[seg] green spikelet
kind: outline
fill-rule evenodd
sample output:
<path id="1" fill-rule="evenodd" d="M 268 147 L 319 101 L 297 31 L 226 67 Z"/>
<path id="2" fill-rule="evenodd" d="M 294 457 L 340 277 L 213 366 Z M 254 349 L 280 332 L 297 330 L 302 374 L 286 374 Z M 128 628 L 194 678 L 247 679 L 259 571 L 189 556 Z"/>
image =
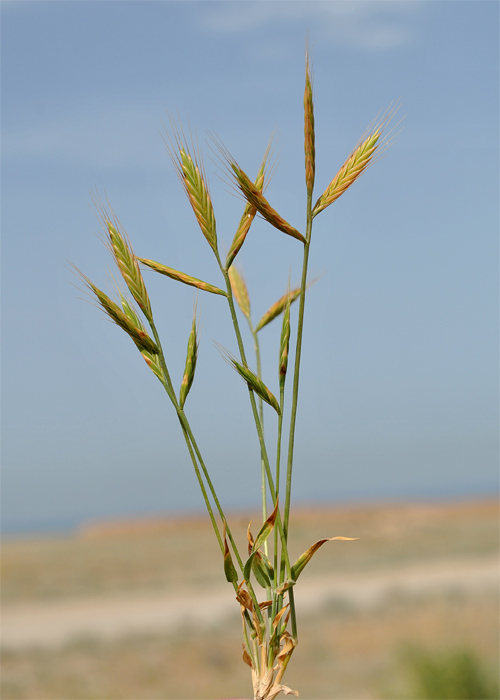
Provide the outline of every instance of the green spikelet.
<path id="1" fill-rule="evenodd" d="M 180 151 L 180 158 L 179 158 L 183 184 L 201 230 L 206 239 L 213 250 L 217 255 L 217 243 L 216 224 L 215 217 L 206 179 L 203 172 L 203 166 L 194 160 L 186 148 L 182 147 Z"/>
<path id="2" fill-rule="evenodd" d="M 284 309 L 283 316 L 283 320 L 280 341 L 279 373 L 280 386 L 284 384 L 286 376 L 288 364 L 289 349 L 290 329 L 290 296 L 288 296 L 288 301 Z"/>
<path id="3" fill-rule="evenodd" d="M 105 221 L 108 234 L 109 248 L 132 296 L 148 320 L 152 320 L 152 312 L 150 302 L 142 275 L 137 260 L 127 236 L 109 221 Z"/>
<path id="4" fill-rule="evenodd" d="M 141 350 L 141 354 L 147 364 L 163 385 L 165 382 L 165 376 L 161 364 L 159 355 L 143 349 Z M 129 318 L 133 324 L 134 324 L 142 330 L 145 330 L 144 326 L 139 316 L 127 298 L 121 293 L 120 294 L 122 307 L 124 312 Z"/>
<path id="5" fill-rule="evenodd" d="M 196 318 L 196 310 L 193 317 L 192 328 L 188 340 L 186 360 L 184 375 L 181 384 L 179 402 L 180 408 L 183 408 L 184 404 L 193 382 L 197 360 L 198 346 L 198 342 Z"/>
<path id="6" fill-rule="evenodd" d="M 274 408 L 279 415 L 281 415 L 281 411 L 277 399 L 257 375 L 255 375 L 252 371 L 241 364 L 227 351 L 221 348 L 220 348 L 227 360 L 233 367 L 247 384 L 249 388 L 255 392 L 259 396 L 267 403 Z"/>
<path id="7" fill-rule="evenodd" d="M 75 268 L 78 273 L 95 296 L 99 304 L 111 320 L 124 330 L 132 339 L 141 352 L 144 350 L 153 354 L 158 354 L 159 350 L 155 343 L 149 336 L 141 323 L 139 326 L 113 301 L 101 290 L 94 285 L 85 275 Z"/>

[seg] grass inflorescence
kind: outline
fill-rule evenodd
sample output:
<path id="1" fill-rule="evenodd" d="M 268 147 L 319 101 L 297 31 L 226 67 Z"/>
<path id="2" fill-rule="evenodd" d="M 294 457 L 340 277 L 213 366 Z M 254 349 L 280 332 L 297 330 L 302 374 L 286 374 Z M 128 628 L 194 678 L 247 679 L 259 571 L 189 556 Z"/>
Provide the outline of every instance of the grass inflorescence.
<path id="1" fill-rule="evenodd" d="M 294 588 L 300 575 L 313 556 L 326 541 L 358 539 L 341 536 L 323 538 L 314 543 L 293 563 L 290 559 L 288 547 L 292 476 L 306 294 L 308 289 L 308 264 L 314 218 L 338 199 L 373 162 L 384 142 L 384 130 L 392 115 L 390 110 L 366 133 L 314 204 L 316 145 L 311 63 L 307 52 L 304 99 L 304 144 L 306 199 L 306 222 L 304 231 L 300 231 L 279 214 L 264 195 L 271 141 L 265 152 L 255 179 L 250 178 L 223 145 L 216 142 L 234 187 L 244 199 L 244 208 L 224 262 L 220 255 L 214 208 L 199 146 L 185 136 L 181 125 L 171 120 L 165 143 L 197 222 L 217 261 L 221 277 L 218 287 L 149 258 L 136 256 L 127 235 L 115 216 L 98 202 L 98 207 L 106 235 L 106 242 L 132 300 L 121 290 L 118 305 L 82 274 L 86 286 L 110 319 L 130 336 L 148 365 L 162 385 L 175 410 L 221 552 L 221 567 L 240 605 L 243 629 L 243 660 L 251 669 L 255 700 L 270 700 L 281 693 L 298 694 L 281 682 L 298 641 Z M 186 413 L 189 392 L 195 380 L 199 345 L 199 327 L 196 306 L 188 339 L 184 374 L 179 389 L 175 389 L 154 319 L 153 310 L 142 275 L 141 265 L 173 280 L 225 298 L 238 349 L 238 356 L 222 349 L 227 362 L 245 382 L 259 446 L 262 501 L 262 523 L 254 538 L 249 526 L 247 534 L 248 550 L 244 556 L 236 545 Z M 284 293 L 254 325 L 251 313 L 250 294 L 240 267 L 235 265 L 257 214 L 276 230 L 297 240 L 297 252 L 302 258 L 301 284 L 293 288 L 284 284 Z M 259 333 L 277 318 L 282 318 L 274 378 L 262 376 Z M 264 436 L 264 403 L 275 409 L 272 419 L 277 421 L 276 445 L 269 445 Z M 255 368 L 251 367 L 241 332 L 237 309 L 241 311 L 250 329 L 255 357 Z M 292 382 L 289 424 L 284 426 L 285 404 L 285 383 Z M 292 351 L 293 365 L 289 362 L 292 325 L 294 329 L 295 347 Z M 292 323 L 291 306 L 298 301 L 297 319 Z M 284 448 L 284 436 L 288 438 L 288 449 Z"/>

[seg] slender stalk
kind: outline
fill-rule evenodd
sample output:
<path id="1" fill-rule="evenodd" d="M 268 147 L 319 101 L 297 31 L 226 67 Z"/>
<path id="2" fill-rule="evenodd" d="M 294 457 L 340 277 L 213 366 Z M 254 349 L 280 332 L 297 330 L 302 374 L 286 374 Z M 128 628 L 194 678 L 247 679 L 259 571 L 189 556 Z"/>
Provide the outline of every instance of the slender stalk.
<path id="1" fill-rule="evenodd" d="M 165 378 L 164 387 L 176 410 L 186 443 L 207 509 L 222 553 L 224 554 L 224 545 L 215 518 L 208 494 L 199 469 L 198 460 L 201 467 L 219 514 L 225 525 L 227 535 L 230 541 L 241 571 L 243 571 L 244 565 L 235 542 L 206 467 L 184 411 L 179 406 L 173 387 L 164 356 L 159 336 L 152 317 L 149 322 L 156 342 L 160 351 L 160 360 Z M 264 625 L 264 621 L 253 586 L 249 584 L 248 589 L 254 603 L 254 607 L 260 622 Z M 237 583 L 233 583 L 233 588 L 237 590 Z M 248 613 L 245 615 L 250 623 Z"/>
<path id="2" fill-rule="evenodd" d="M 276 505 L 277 495 L 272 476 L 261 424 L 257 410 L 255 398 L 253 391 L 249 389 L 250 399 L 255 422 L 261 448 L 261 455 L 264 460 L 269 486 L 274 506 Z M 229 276 L 218 258 L 220 268 L 226 282 L 227 296 L 241 357 L 243 364 L 247 367 L 247 363 L 242 339 L 236 314 Z M 292 579 L 291 566 L 288 553 L 286 532 L 278 509 L 276 523 L 280 536 L 282 548 L 281 554 L 284 561 L 288 577 Z M 296 613 L 292 588 L 288 589 L 290 605 L 292 630 L 293 639 L 297 642 L 297 632 Z M 308 243 L 306 240 L 304 256 L 305 261 L 301 290 L 301 302 L 302 316 L 298 317 L 303 319 L 305 289 L 306 285 Z M 287 472 L 287 502 L 289 510 L 291 482 L 291 467 Z M 298 381 L 296 389 L 295 376 L 294 379 L 295 401 L 295 413 L 298 393 Z M 310 237 L 312 217 L 308 221 L 308 232 Z M 308 196 L 308 213 L 311 208 L 311 196 Z M 295 375 L 298 375 L 297 362 L 295 368 Z M 282 602 L 282 595 L 277 599 Z M 275 568 L 275 577 L 278 574 Z"/>
<path id="3" fill-rule="evenodd" d="M 277 452 L 276 457 L 276 488 L 277 496 L 279 496 L 280 480 L 280 471 L 281 449 L 283 417 L 284 401 L 284 381 L 280 385 L 280 404 L 281 414 L 278 420 Z M 281 579 L 281 573 L 278 569 L 278 530 L 275 528 L 274 535 L 274 563 L 273 561 L 276 583 L 276 584 L 284 582 Z M 274 596 L 271 617 L 273 620 L 278 611 L 278 596 Z M 281 561 L 281 567 L 283 571 L 283 579 L 284 577 L 284 560 L 282 556 Z"/>
<path id="4" fill-rule="evenodd" d="M 312 228 L 312 193 L 308 193 L 307 200 L 306 241 L 304 245 L 304 250 L 298 318 L 293 387 L 290 423 L 287 467 L 286 484 L 286 491 L 284 515 L 284 529 L 286 540 L 288 536 L 291 490 L 295 430 L 299 388 L 299 381 L 302 341 L 306 291 L 308 262 Z"/>
<path id="5" fill-rule="evenodd" d="M 183 432 L 196 475 L 200 484 L 206 505 L 222 552 L 224 552 L 224 546 L 217 526 L 215 520 L 209 499 L 199 470 L 198 463 L 195 458 L 195 453 L 202 470 L 220 516 L 226 527 L 226 531 L 232 546 L 240 568 L 243 572 L 243 563 L 225 516 L 209 474 L 193 434 L 187 418 L 183 410 L 179 406 L 167 367 L 159 336 L 155 324 L 151 318 L 150 324 L 155 340 L 160 350 L 160 360 L 166 381 L 164 387 L 176 410 Z"/>
<path id="6" fill-rule="evenodd" d="M 177 412 L 190 457 L 193 465 L 212 524 L 215 533 L 222 553 L 224 553 L 224 545 L 215 518 L 208 494 L 194 453 L 190 436 L 188 430 L 189 426 L 182 410 L 178 404 L 161 346 L 161 342 L 156 327 L 152 318 L 150 318 L 149 323 L 160 352 L 159 356 L 165 378 L 164 387 Z M 205 466 L 202 463 L 202 468 L 213 496 L 215 496 L 215 491 L 208 476 Z M 219 512 L 225 521 L 220 504 L 216 502 Z M 181 417 L 184 416 L 184 421 Z"/>
<path id="7" fill-rule="evenodd" d="M 265 462 L 261 453 L 261 480 L 262 502 L 262 513 L 263 523 L 267 518 L 267 492 L 266 481 Z M 254 328 L 250 318 L 248 318 L 249 327 L 254 341 L 254 348 L 256 357 L 257 375 L 262 380 L 262 374 L 260 346 L 258 335 Z M 264 416 L 263 401 L 260 396 L 258 400 L 259 415 L 263 433 L 264 435 Z M 264 544 L 264 550 L 267 557 L 268 554 L 268 546 L 267 541 Z"/>
<path id="8" fill-rule="evenodd" d="M 276 491 L 271 470 L 260 419 L 258 414 L 257 405 L 253 391 L 249 388 L 249 395 L 260 446 L 261 450 L 261 454 L 264 461 L 268 483 L 271 494 L 273 505 L 276 506 Z M 245 367 L 248 367 L 243 343 L 240 330 L 235 308 L 230 280 L 227 272 L 224 268 L 218 256 L 217 256 L 220 268 L 226 282 L 227 296 L 229 306 L 232 320 L 236 335 L 241 359 Z M 291 578 L 291 569 L 284 530 L 280 513 L 278 509 L 276 523 L 279 531 L 288 574 Z"/>

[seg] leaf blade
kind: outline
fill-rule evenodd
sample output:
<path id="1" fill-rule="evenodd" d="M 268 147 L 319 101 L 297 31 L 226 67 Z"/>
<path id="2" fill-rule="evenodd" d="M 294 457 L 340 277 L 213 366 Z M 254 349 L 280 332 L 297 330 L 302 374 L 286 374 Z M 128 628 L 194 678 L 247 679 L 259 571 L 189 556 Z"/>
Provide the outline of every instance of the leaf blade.
<path id="1" fill-rule="evenodd" d="M 352 541 L 360 539 L 348 537 L 338 536 L 336 537 L 320 539 L 316 542 L 298 558 L 294 565 L 291 568 L 292 578 L 297 582 L 298 577 L 318 549 L 325 543 L 329 541 L 337 540 Z"/>

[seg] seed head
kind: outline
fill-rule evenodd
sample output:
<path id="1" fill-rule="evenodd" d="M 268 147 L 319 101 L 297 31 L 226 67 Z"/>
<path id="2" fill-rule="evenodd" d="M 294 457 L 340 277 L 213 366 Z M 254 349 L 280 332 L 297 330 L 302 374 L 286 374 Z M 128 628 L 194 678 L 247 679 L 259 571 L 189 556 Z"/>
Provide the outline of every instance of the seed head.
<path id="1" fill-rule="evenodd" d="M 299 287 L 288 292 L 275 303 L 269 309 L 261 318 L 256 327 L 256 331 L 260 330 L 282 313 L 284 309 L 296 300 L 300 295 L 301 288 Z"/>
<path id="2" fill-rule="evenodd" d="M 279 375 L 280 385 L 283 385 L 285 380 L 288 364 L 290 332 L 290 295 L 288 295 L 287 301 L 284 309 L 282 327 L 280 339 Z"/>
<path id="3" fill-rule="evenodd" d="M 247 201 L 246 205 L 237 230 L 226 259 L 225 268 L 228 271 L 232 263 L 242 246 L 246 238 L 248 232 L 257 212 L 256 207 Z M 258 174 L 254 184 L 258 191 L 262 192 L 264 187 L 264 176 L 268 157 L 270 151 L 271 141 L 267 148 Z"/>
<path id="4" fill-rule="evenodd" d="M 111 320 L 124 330 L 129 335 L 141 352 L 146 351 L 153 354 L 158 354 L 159 350 L 155 343 L 149 336 L 141 323 L 138 324 L 131 318 L 130 313 L 127 313 L 122 309 L 101 290 L 95 285 L 85 275 L 75 268 L 77 272 L 84 281 L 86 285 L 96 298 L 100 306 L 105 312 Z"/>
<path id="5" fill-rule="evenodd" d="M 198 339 L 196 319 L 196 308 L 193 317 L 192 328 L 188 340 L 186 361 L 184 374 L 181 385 L 179 402 L 180 408 L 183 408 L 184 404 L 193 382 L 197 359 L 198 347 L 199 344 Z"/>
<path id="6" fill-rule="evenodd" d="M 363 138 L 345 162 L 324 192 L 318 199 L 313 208 L 312 213 L 313 217 L 338 199 L 355 181 L 367 168 L 372 163 L 376 149 L 380 148 L 383 141 L 381 139 L 383 133 L 397 108 L 393 109 L 389 108 L 381 119 L 369 132 L 367 136 Z"/>
<path id="7" fill-rule="evenodd" d="M 239 363 L 228 351 L 218 346 L 227 361 L 237 372 L 240 376 L 247 384 L 249 388 L 275 409 L 279 416 L 282 414 L 277 400 L 261 379 L 248 368 Z"/>
<path id="8" fill-rule="evenodd" d="M 151 305 L 143 278 L 129 238 L 117 218 L 109 204 L 106 206 L 96 194 L 93 198 L 94 205 L 101 220 L 106 234 L 106 244 L 132 296 L 147 319 L 151 322 L 152 318 Z"/>
<path id="9" fill-rule="evenodd" d="M 305 170 L 306 184 L 308 195 L 312 195 L 314 186 L 315 172 L 315 141 L 314 120 L 313 99 L 310 64 L 308 51 L 306 51 L 306 77 L 304 97 L 304 137 L 305 159 Z"/>
<path id="10" fill-rule="evenodd" d="M 271 206 L 262 193 L 252 182 L 244 171 L 239 167 L 234 160 L 230 164 L 238 186 L 241 191 L 249 203 L 255 207 L 262 216 L 266 220 L 279 230 L 305 243 L 305 239 L 303 235 L 280 216 Z"/>
<path id="11" fill-rule="evenodd" d="M 250 320 L 250 301 L 247 286 L 243 274 L 234 266 L 229 268 L 228 272 L 230 280 L 232 292 L 243 314 Z"/>

